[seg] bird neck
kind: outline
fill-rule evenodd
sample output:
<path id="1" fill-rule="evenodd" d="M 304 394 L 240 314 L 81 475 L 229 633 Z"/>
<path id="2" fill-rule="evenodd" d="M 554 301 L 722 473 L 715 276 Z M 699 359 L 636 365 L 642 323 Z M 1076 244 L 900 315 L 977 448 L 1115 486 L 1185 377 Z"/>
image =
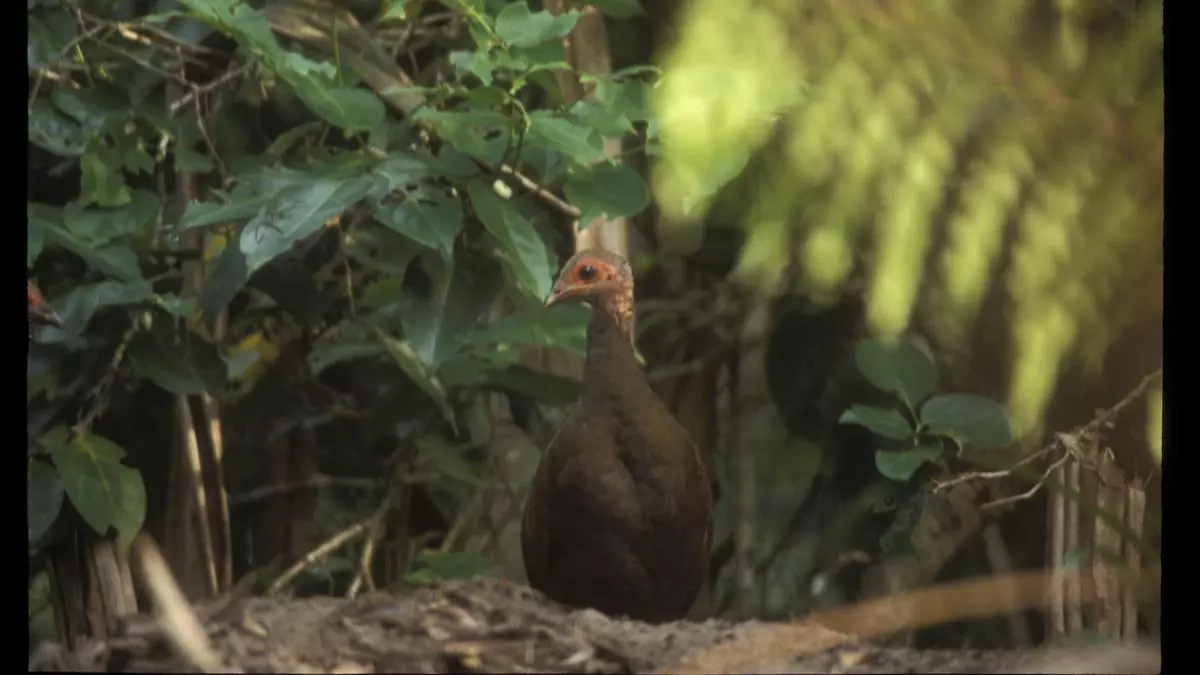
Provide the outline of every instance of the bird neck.
<path id="1" fill-rule="evenodd" d="M 589 320 L 587 331 L 587 353 L 584 377 L 584 391 L 610 400 L 615 392 L 632 393 L 639 382 L 647 386 L 644 374 L 635 357 L 632 336 L 632 313 L 611 312 L 598 303 Z"/>

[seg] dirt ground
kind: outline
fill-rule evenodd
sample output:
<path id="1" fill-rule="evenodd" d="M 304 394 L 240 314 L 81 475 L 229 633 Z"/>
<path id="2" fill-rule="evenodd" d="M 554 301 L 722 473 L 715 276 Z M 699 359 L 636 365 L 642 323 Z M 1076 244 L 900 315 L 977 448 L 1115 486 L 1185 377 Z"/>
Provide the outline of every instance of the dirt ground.
<path id="1" fill-rule="evenodd" d="M 609 618 L 594 611 L 572 611 L 548 601 L 526 587 L 499 580 L 481 579 L 442 583 L 405 596 L 376 593 L 354 599 L 320 598 L 289 600 L 256 598 L 195 608 L 221 669 L 248 672 L 403 672 L 418 673 L 559 672 L 582 673 L 705 672 L 731 670 L 778 673 L 1123 672 L 1159 672 L 1161 662 L 1157 647 L 1075 647 L 1047 652 L 957 650 L 929 651 L 889 648 L 861 643 L 817 626 L 777 625 L 760 623 L 682 622 L 654 626 Z M 129 672 L 190 672 L 197 668 L 173 652 L 153 616 L 138 616 L 126 621 L 115 638 L 91 642 L 70 653 L 58 645 L 42 645 L 30 660 L 30 670 L 55 670 Z M 715 647 L 723 656 L 709 657 Z"/>

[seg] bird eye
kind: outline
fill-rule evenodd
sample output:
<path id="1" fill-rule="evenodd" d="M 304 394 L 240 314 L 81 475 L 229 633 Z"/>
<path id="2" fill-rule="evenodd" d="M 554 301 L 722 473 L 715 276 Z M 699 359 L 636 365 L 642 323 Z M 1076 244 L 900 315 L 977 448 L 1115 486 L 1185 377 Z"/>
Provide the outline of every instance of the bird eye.
<path id="1" fill-rule="evenodd" d="M 579 278 L 584 281 L 589 281 L 594 278 L 596 274 L 595 266 L 588 264 L 579 267 Z"/>

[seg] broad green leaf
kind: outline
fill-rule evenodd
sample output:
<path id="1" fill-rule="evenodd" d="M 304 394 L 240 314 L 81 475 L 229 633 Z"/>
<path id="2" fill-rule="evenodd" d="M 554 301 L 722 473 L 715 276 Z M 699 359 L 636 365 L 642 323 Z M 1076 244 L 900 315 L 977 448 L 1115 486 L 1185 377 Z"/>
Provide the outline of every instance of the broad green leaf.
<path id="1" fill-rule="evenodd" d="M 920 422 L 936 433 L 951 435 L 965 447 L 980 450 L 986 450 L 1006 447 L 1014 441 L 1012 430 L 1007 412 L 1001 404 L 983 396 L 962 394 L 937 395 L 926 401 L 919 411 Z"/>
<path id="2" fill-rule="evenodd" d="M 578 380 L 542 372 L 517 364 L 503 369 L 487 371 L 485 379 L 481 386 L 505 392 L 521 394 L 539 403 L 554 406 L 564 406 L 573 402 L 578 398 L 581 384 Z"/>
<path id="3" fill-rule="evenodd" d="M 415 188 L 419 181 L 436 175 L 431 161 L 425 156 L 409 153 L 396 153 L 389 155 L 388 159 L 376 166 L 373 170 L 387 179 L 389 190 L 405 189 L 410 187 Z"/>
<path id="4" fill-rule="evenodd" d="M 56 110 L 47 102 L 39 100 L 30 111 L 28 122 L 28 140 L 32 143 L 55 155 L 66 157 L 80 156 L 86 149 L 90 132 L 85 131 L 79 124 Z"/>
<path id="5" fill-rule="evenodd" d="M 206 281 L 202 290 L 200 305 L 206 322 L 210 325 L 245 285 L 249 277 L 246 257 L 239 246 L 230 244 L 222 249 L 211 266 L 207 270 Z"/>
<path id="6" fill-rule="evenodd" d="M 272 61 L 281 61 L 282 57 L 279 46 L 265 17 L 242 0 L 181 0 L 181 4 L 194 16 L 231 35 L 253 52 Z"/>
<path id="7" fill-rule="evenodd" d="M 57 430 L 47 435 L 53 435 L 55 442 L 43 441 L 50 451 L 65 493 L 81 517 L 99 534 L 105 535 L 110 527 L 116 527 L 122 547 L 127 547 L 139 530 L 144 520 L 146 509 L 145 487 L 139 472 L 120 463 L 125 452 L 110 440 L 94 435 L 78 436 L 67 442 L 64 430 Z"/>
<path id="8" fill-rule="evenodd" d="M 507 345 L 520 345 L 559 348 L 580 356 L 586 354 L 586 326 L 591 310 L 581 304 L 570 304 L 547 310 L 539 306 L 525 313 L 508 315 L 477 333 L 471 340 L 477 346 L 479 355 L 493 358 L 502 353 Z"/>
<path id="9" fill-rule="evenodd" d="M 139 333 L 130 346 L 128 352 L 128 358 L 133 371 L 149 379 L 167 391 L 178 394 L 220 393 L 228 379 L 227 365 L 213 344 L 190 332 L 175 333 L 174 326 L 159 327 L 157 321 L 152 331 Z"/>
<path id="10" fill-rule="evenodd" d="M 915 432 L 908 420 L 899 412 L 895 410 L 859 404 L 854 404 L 842 414 L 839 420 L 839 424 L 855 424 L 866 428 L 874 433 L 889 439 L 903 440 L 912 436 Z"/>
<path id="11" fill-rule="evenodd" d="M 228 200 L 222 203 L 211 201 L 189 203 L 179 223 L 178 230 L 244 220 L 260 213 L 276 199 L 277 195 L 269 193 L 259 193 L 249 184 L 239 184 L 228 194 Z"/>
<path id="12" fill-rule="evenodd" d="M 309 355 L 308 360 L 313 375 L 317 376 L 327 368 L 338 363 L 376 356 L 383 352 L 383 348 L 377 343 L 351 343 L 347 342 L 324 345 L 320 345 L 313 348 Z"/>
<path id="13" fill-rule="evenodd" d="M 650 121 L 651 111 L 649 100 L 650 85 L 639 80 L 618 81 L 611 77 L 598 78 L 595 91 L 595 100 L 613 115 L 621 115 L 631 121 Z"/>
<path id="14" fill-rule="evenodd" d="M 375 177 L 367 175 L 346 181 L 319 179 L 290 188 L 280 195 L 271 208 L 252 219 L 243 229 L 240 240 L 240 249 L 245 254 L 247 269 L 250 275 L 279 255 L 287 251 L 296 243 L 320 229 L 326 221 L 340 214 L 370 193 L 374 187 Z"/>
<path id="15" fill-rule="evenodd" d="M 80 160 L 81 178 L 81 199 L 84 203 L 102 206 L 120 206 L 130 202 L 132 195 L 120 167 L 112 165 L 96 152 L 88 151 L 83 154 Z"/>
<path id="16" fill-rule="evenodd" d="M 434 371 L 453 353 L 472 330 L 481 315 L 489 306 L 502 285 L 502 277 L 494 261 L 461 249 L 448 273 L 430 274 L 435 277 L 432 292 L 425 297 L 411 290 L 405 293 L 403 322 L 406 336 L 425 365 Z"/>
<path id="17" fill-rule="evenodd" d="M 434 401 L 444 419 L 457 434 L 457 424 L 444 387 L 439 378 L 428 370 L 410 343 L 404 340 L 399 340 L 389 337 L 380 330 L 376 329 L 377 337 L 403 372 Z"/>
<path id="18" fill-rule="evenodd" d="M 624 164 L 602 162 L 591 167 L 577 169 L 570 174 L 564 186 L 564 193 L 570 203 L 580 209 L 580 226 L 585 227 L 595 218 L 606 216 L 609 220 L 635 216 L 650 204 L 650 193 L 648 185 L 636 171 Z"/>
<path id="19" fill-rule="evenodd" d="M 549 292 L 553 273 L 545 243 L 532 224 L 528 222 L 512 203 L 497 196 L 489 185 L 480 180 L 473 180 L 468 185 L 468 193 L 476 213 L 487 230 L 499 241 L 507 256 L 514 273 L 522 286 L 537 299 L 543 299 Z"/>
<path id="20" fill-rule="evenodd" d="M 387 0 L 386 4 L 387 10 L 380 19 L 381 22 L 386 21 L 401 21 L 407 19 L 406 8 L 406 0 Z"/>
<path id="21" fill-rule="evenodd" d="M 508 118 L 498 112 L 487 110 L 443 111 L 426 107 L 417 110 L 413 115 L 413 119 L 427 121 L 434 129 L 438 136 L 463 153 L 490 161 L 499 161 L 506 151 L 512 125 Z"/>
<path id="22" fill-rule="evenodd" d="M 530 47 L 549 40 L 561 38 L 569 34 L 578 20 L 580 13 L 573 10 L 557 15 L 547 11 L 530 12 L 524 0 L 519 0 L 505 6 L 496 17 L 495 24 L 496 33 L 509 45 L 519 47 Z"/>
<path id="23" fill-rule="evenodd" d="M 48 463 L 37 460 L 31 460 L 28 467 L 27 492 L 27 506 L 28 538 L 31 543 L 39 540 L 49 529 L 57 518 L 61 508 L 64 494 L 62 485 L 54 468 Z"/>
<path id="24" fill-rule="evenodd" d="M 450 53 L 449 59 L 451 63 L 459 73 L 469 73 L 475 75 L 485 87 L 491 86 L 493 82 L 492 71 L 495 65 L 486 51 L 476 50 L 474 51 L 455 51 Z"/>
<path id="25" fill-rule="evenodd" d="M 82 240 L 64 227 L 62 223 L 63 210 L 43 204 L 29 203 L 27 207 L 27 217 L 31 229 L 35 228 L 41 230 L 45 244 L 61 247 L 77 255 L 85 261 L 90 268 L 122 281 L 137 281 L 142 279 L 137 257 L 128 243 L 124 241 L 118 241 L 106 246 L 97 247 L 88 242 Z"/>
<path id="26" fill-rule="evenodd" d="M 129 282 L 105 281 L 92 284 L 84 284 L 76 286 L 64 296 L 54 299 L 53 306 L 63 320 L 62 333 L 71 334 L 83 333 L 90 320 L 99 310 L 110 307 L 137 305 L 151 301 L 154 296 L 152 285 L 147 280 Z M 58 328 L 49 327 L 43 335 L 44 341 L 56 342 Z"/>
<path id="27" fill-rule="evenodd" d="M 632 18 L 644 15 L 645 13 L 638 0 L 588 0 L 588 3 L 594 6 L 604 14 L 613 18 L 622 19 Z"/>
<path id="28" fill-rule="evenodd" d="M 446 194 L 444 190 L 419 185 L 416 190 L 407 193 L 405 200 L 398 204 L 382 204 L 374 213 L 378 221 L 392 230 L 436 251 L 447 261 L 451 259 L 454 243 L 462 229 L 464 216 L 461 201 Z"/>
<path id="29" fill-rule="evenodd" d="M 116 239 L 131 235 L 148 234 L 148 229 L 157 215 L 159 207 L 158 197 L 149 190 L 132 190 L 130 202 L 118 207 L 86 207 L 79 201 L 69 202 L 62 210 L 63 223 L 68 230 L 82 241 L 90 243 L 95 246 L 102 246 Z"/>
<path id="30" fill-rule="evenodd" d="M 879 389 L 897 395 L 907 404 L 913 408 L 931 393 L 936 383 L 937 373 L 935 365 L 923 351 L 907 341 L 863 340 L 856 346 L 855 361 L 858 369 L 869 382 Z"/>
<path id="31" fill-rule="evenodd" d="M 582 125 L 592 128 L 607 137 L 618 137 L 636 132 L 630 120 L 622 114 L 598 102 L 587 100 L 581 100 L 574 103 L 568 110 L 569 114 Z"/>
<path id="32" fill-rule="evenodd" d="M 297 79 L 292 84 L 297 94 L 313 112 L 334 125 L 344 129 L 358 131 L 368 131 L 382 123 L 386 113 L 383 102 L 373 93 L 365 89 L 352 87 L 326 87 L 312 79 Z"/>
<path id="33" fill-rule="evenodd" d="M 908 480 L 923 464 L 936 461 L 942 455 L 942 449 L 936 445 L 930 445 L 913 449 L 898 451 L 877 450 L 875 454 L 876 466 L 881 475 L 889 479 L 903 482 Z"/>
<path id="34" fill-rule="evenodd" d="M 574 121 L 545 110 L 532 112 L 530 116 L 529 142 L 533 145 L 560 153 L 578 163 L 585 164 L 601 157 L 604 151 L 599 134 L 593 130 Z"/>

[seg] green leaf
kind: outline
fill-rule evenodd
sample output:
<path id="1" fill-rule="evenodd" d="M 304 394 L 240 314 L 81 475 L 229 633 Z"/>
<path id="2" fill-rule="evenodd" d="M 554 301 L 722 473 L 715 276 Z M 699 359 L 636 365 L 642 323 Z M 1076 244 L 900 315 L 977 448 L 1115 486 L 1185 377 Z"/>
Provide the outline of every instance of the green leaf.
<path id="1" fill-rule="evenodd" d="M 379 355 L 384 350 L 378 343 L 347 342 L 315 346 L 309 354 L 308 360 L 313 376 L 317 376 L 327 368 L 338 363 Z"/>
<path id="2" fill-rule="evenodd" d="M 618 137 L 636 132 L 630 120 L 622 114 L 596 101 L 581 100 L 574 103 L 568 110 L 569 114 L 581 124 L 594 129 L 606 137 Z"/>
<path id="3" fill-rule="evenodd" d="M 924 463 L 936 461 L 942 455 L 942 448 L 936 444 L 902 451 L 891 451 L 877 450 L 875 454 L 876 466 L 880 474 L 890 479 L 903 482 L 908 480 Z"/>
<path id="4" fill-rule="evenodd" d="M 881 340 L 868 340 L 858 343 L 854 359 L 859 370 L 869 382 L 879 389 L 899 396 L 910 408 L 914 407 L 932 392 L 937 380 L 936 366 L 923 351 L 907 341 L 892 342 Z"/>
<path id="5" fill-rule="evenodd" d="M 405 200 L 398 204 L 383 204 L 375 212 L 375 219 L 394 231 L 436 251 L 448 262 L 451 257 L 455 241 L 462 229 L 464 216 L 461 201 L 446 194 L 444 190 L 418 185 L 416 189 L 407 193 Z"/>
<path id="6" fill-rule="evenodd" d="M 595 218 L 606 216 L 609 220 L 635 216 L 650 204 L 650 191 L 648 185 L 636 171 L 624 164 L 604 163 L 573 171 L 564 185 L 564 193 L 570 203 L 580 209 L 580 226 L 585 227 Z"/>
<path id="7" fill-rule="evenodd" d="M 610 114 L 621 115 L 632 121 L 650 121 L 652 112 L 649 102 L 650 85 L 639 80 L 619 81 L 610 76 L 596 79 L 595 100 L 609 110 Z"/>
<path id="8" fill-rule="evenodd" d="M 486 373 L 485 379 L 481 386 L 499 391 L 524 395 L 539 403 L 554 406 L 565 406 L 575 401 L 579 396 L 581 384 L 579 380 L 537 371 L 521 365 L 515 365 L 499 370 L 491 370 Z"/>
<path id="9" fill-rule="evenodd" d="M 379 21 L 401 21 L 407 19 L 406 8 L 406 0 L 387 0 L 386 4 L 387 9 Z"/>
<path id="10" fill-rule="evenodd" d="M 376 327 L 377 337 L 403 372 L 423 391 L 433 400 L 445 420 L 457 435 L 457 424 L 444 387 L 439 378 L 428 370 L 413 347 L 408 341 L 391 338 Z"/>
<path id="11" fill-rule="evenodd" d="M 572 10 L 559 15 L 547 11 L 531 12 L 523 0 L 507 4 L 496 17 L 495 26 L 496 33 L 509 45 L 519 47 L 530 47 L 549 40 L 565 37 L 574 27 L 580 15 L 577 11 Z"/>
<path id="12" fill-rule="evenodd" d="M 252 274 L 279 255 L 289 250 L 294 244 L 320 229 L 326 221 L 340 214 L 370 193 L 375 185 L 375 176 L 365 175 L 349 180 L 317 179 L 287 189 L 279 195 L 272 207 L 253 218 L 243 229 L 240 240 L 240 249 L 245 254 L 248 273 Z"/>
<path id="13" fill-rule="evenodd" d="M 498 161 L 505 153 L 512 125 L 508 118 L 498 112 L 486 110 L 445 111 L 424 107 L 417 110 L 412 116 L 414 120 L 425 120 L 433 127 L 438 136 L 461 152 L 490 161 Z M 497 130 L 503 132 L 494 135 Z"/>
<path id="14" fill-rule="evenodd" d="M 341 128 L 354 131 L 369 131 L 383 122 L 386 112 L 383 102 L 373 93 L 365 89 L 354 87 L 325 87 L 309 79 L 298 79 L 291 83 L 300 99 L 315 113 L 332 124 Z"/>
<path id="15" fill-rule="evenodd" d="M 930 428 L 933 432 L 952 436 L 965 447 L 982 450 L 1002 448 L 1012 444 L 1014 438 L 1008 414 L 1002 405 L 986 397 L 966 394 L 950 394 L 931 397 L 921 408 L 919 417 L 922 424 Z"/>
<path id="16" fill-rule="evenodd" d="M 28 122 L 28 138 L 30 142 L 53 154 L 64 157 L 74 157 L 83 154 L 87 146 L 89 134 L 79 124 L 56 110 L 47 102 L 39 100 L 30 112 Z"/>
<path id="17" fill-rule="evenodd" d="M 908 420 L 899 412 L 894 410 L 859 404 L 854 404 L 842 414 L 839 420 L 839 424 L 855 424 L 866 428 L 874 433 L 884 437 L 896 440 L 903 440 L 911 437 L 915 432 Z"/>
<path id="18" fill-rule="evenodd" d="M 176 333 L 174 327 L 169 325 L 159 326 L 170 322 L 156 322 L 154 328 L 149 332 L 138 333 L 129 348 L 128 355 L 131 368 L 142 377 L 146 377 L 165 390 L 178 394 L 221 393 L 228 379 L 228 370 L 215 345 L 190 332 Z"/>
<path id="19" fill-rule="evenodd" d="M 480 355 L 495 358 L 504 351 L 500 347 L 512 345 L 559 348 L 580 356 L 586 354 L 586 328 L 590 310 L 581 304 L 570 304 L 549 310 L 539 307 L 525 313 L 508 315 L 476 334 L 472 341 L 478 348 Z"/>
<path id="20" fill-rule="evenodd" d="M 526 220 L 512 203 L 497 196 L 490 186 L 480 180 L 473 180 L 468 185 L 468 193 L 476 213 L 487 230 L 499 241 L 520 284 L 537 300 L 544 299 L 549 292 L 553 273 L 547 248 L 534 226 Z"/>
<path id="21" fill-rule="evenodd" d="M 644 15 L 645 13 L 638 0 L 588 0 L 588 3 L 594 6 L 604 14 L 613 18 L 622 19 L 632 18 Z"/>
<path id="22" fill-rule="evenodd" d="M 490 306 L 495 295 L 502 286 L 502 278 L 497 265 L 489 258 L 462 250 L 454 261 L 450 273 L 436 274 L 433 292 L 428 296 L 420 296 L 411 291 L 405 294 L 404 328 L 406 336 L 425 365 L 434 371 L 455 352 L 464 339 L 473 329 L 480 316 Z"/>
<path id="23" fill-rule="evenodd" d="M 603 146 L 599 136 L 595 131 L 570 119 L 558 116 L 553 112 L 541 110 L 530 114 L 529 142 L 536 147 L 558 152 L 580 164 L 585 164 L 597 159 L 603 155 Z"/>
<path id="24" fill-rule="evenodd" d="M 111 441 L 95 435 L 78 436 L 67 442 L 65 429 L 57 429 L 44 436 L 43 444 L 51 449 L 51 456 L 66 494 L 81 517 L 99 534 L 105 535 L 111 526 L 117 530 L 122 547 L 127 547 L 142 526 L 146 511 L 146 495 L 144 483 L 139 472 L 120 463 L 125 451 Z"/>
<path id="25" fill-rule="evenodd" d="M 28 538 L 31 543 L 39 540 L 49 529 L 57 518 L 62 506 L 64 490 L 54 467 L 44 461 L 32 460 L 28 467 L 27 504 Z"/>
<path id="26" fill-rule="evenodd" d="M 475 51 L 457 51 L 451 52 L 449 59 L 451 63 L 459 73 L 470 73 L 475 75 L 486 88 L 493 84 L 492 71 L 495 65 L 486 51 L 477 50 Z"/>
<path id="27" fill-rule="evenodd" d="M 106 246 L 97 246 L 91 242 L 82 240 L 63 226 L 63 210 L 47 205 L 30 202 L 27 207 L 28 228 L 40 230 L 45 242 L 53 246 L 61 247 L 77 255 L 85 261 L 91 269 L 102 272 L 111 277 L 125 281 L 137 281 L 142 279 L 141 272 L 136 255 L 127 241 L 118 241 Z"/>
<path id="28" fill-rule="evenodd" d="M 79 201 L 69 202 L 62 210 L 63 223 L 68 230 L 82 241 L 98 247 L 123 237 L 148 233 L 149 227 L 156 217 L 159 209 L 159 199 L 153 192 L 138 189 L 131 192 L 131 198 L 125 205 L 118 207 L 93 207 L 87 208 Z"/>
<path id="29" fill-rule="evenodd" d="M 223 203 L 212 201 L 189 203 L 177 226 L 179 230 L 210 225 L 244 220 L 259 214 L 275 200 L 277 195 L 269 193 L 259 194 L 249 185 L 243 183 L 235 187 L 228 195 L 228 199 Z"/>
<path id="30" fill-rule="evenodd" d="M 78 285 L 64 296 L 55 300 L 55 307 L 63 321 L 63 332 L 70 334 L 81 334 L 92 318 L 99 310 L 110 307 L 137 305 L 151 301 L 154 296 L 152 285 L 148 281 L 140 280 L 131 282 L 106 281 L 93 284 Z M 53 342 L 53 334 L 48 334 L 42 338 Z"/>
<path id="31" fill-rule="evenodd" d="M 207 271 L 206 280 L 202 292 L 200 305 L 206 320 L 211 326 L 220 313 L 245 285 L 249 277 L 246 257 L 237 245 L 226 244 Z"/>
<path id="32" fill-rule="evenodd" d="M 94 203 L 100 206 L 120 206 L 129 202 L 131 198 L 131 192 L 119 167 L 110 165 L 99 153 L 89 151 L 84 153 L 80 160 L 81 176 L 81 200 L 88 204 Z"/>

